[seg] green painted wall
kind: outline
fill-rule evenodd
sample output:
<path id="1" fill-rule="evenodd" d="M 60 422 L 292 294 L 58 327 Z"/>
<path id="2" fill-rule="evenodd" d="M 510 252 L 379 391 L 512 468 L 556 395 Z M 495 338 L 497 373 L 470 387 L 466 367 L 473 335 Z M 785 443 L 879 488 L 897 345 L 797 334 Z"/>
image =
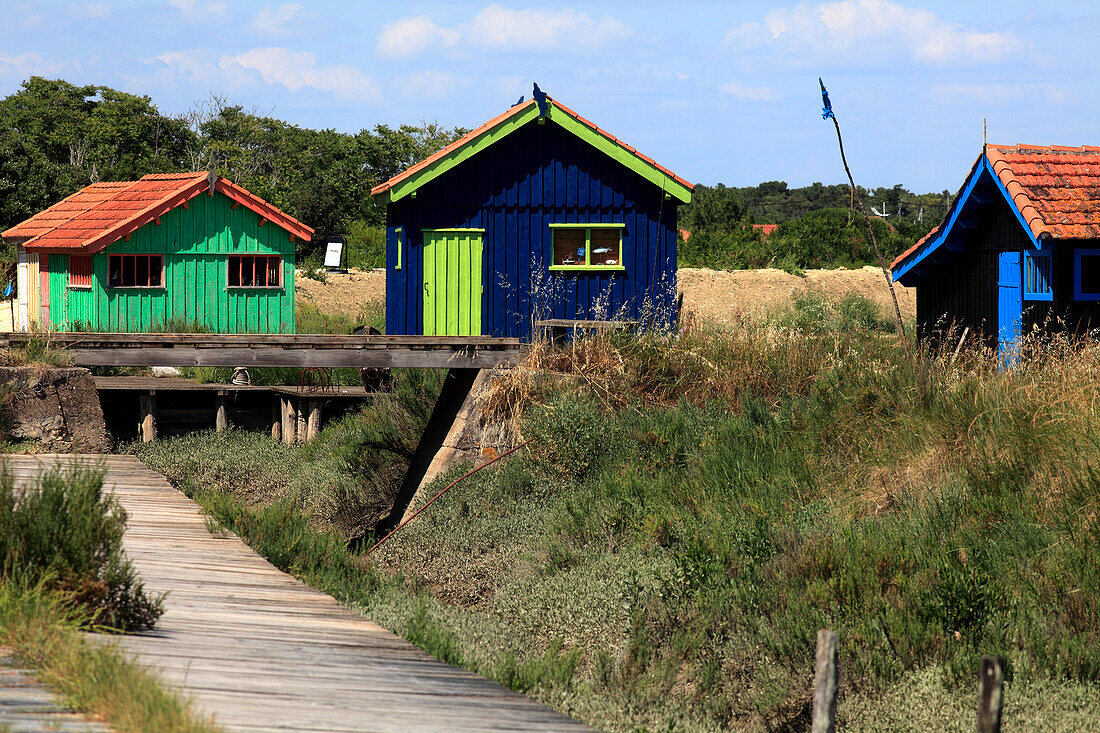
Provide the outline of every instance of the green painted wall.
<path id="1" fill-rule="evenodd" d="M 482 280 L 483 230 L 454 229 L 450 230 L 423 230 L 424 254 L 423 285 L 424 335 L 482 335 Z"/>
<path id="2" fill-rule="evenodd" d="M 295 247 L 286 231 L 269 222 L 261 227 L 259 215 L 243 206 L 232 209 L 232 200 L 217 192 L 213 197 L 203 194 L 190 199 L 188 209 L 179 206 L 161 217 L 159 226 L 151 222 L 131 234 L 130 242 L 120 240 L 93 256 L 93 280 L 91 289 L 73 289 L 68 287 L 68 255 L 50 255 L 50 322 L 55 330 L 71 330 L 79 323 L 86 328 L 103 331 L 142 332 L 162 330 L 168 321 L 197 323 L 217 333 L 293 333 L 295 329 L 294 281 Z M 106 289 L 108 255 L 112 253 L 159 253 L 165 257 L 165 289 Z M 283 259 L 283 289 L 227 289 L 228 253 L 280 254 Z"/>

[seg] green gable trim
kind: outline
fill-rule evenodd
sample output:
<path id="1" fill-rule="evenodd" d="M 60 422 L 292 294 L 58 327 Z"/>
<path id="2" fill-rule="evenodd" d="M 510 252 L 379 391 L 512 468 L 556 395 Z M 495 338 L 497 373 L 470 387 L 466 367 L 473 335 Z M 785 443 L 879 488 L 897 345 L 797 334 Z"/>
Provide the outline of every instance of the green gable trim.
<path id="1" fill-rule="evenodd" d="M 539 118 L 537 105 L 532 105 L 510 117 L 453 151 L 388 189 L 388 201 L 395 202 L 406 196 L 517 130 L 536 119 L 541 123 L 547 118 L 660 188 L 667 194 L 686 204 L 691 202 L 691 189 L 648 162 L 561 110 L 552 103 L 545 118 Z"/>

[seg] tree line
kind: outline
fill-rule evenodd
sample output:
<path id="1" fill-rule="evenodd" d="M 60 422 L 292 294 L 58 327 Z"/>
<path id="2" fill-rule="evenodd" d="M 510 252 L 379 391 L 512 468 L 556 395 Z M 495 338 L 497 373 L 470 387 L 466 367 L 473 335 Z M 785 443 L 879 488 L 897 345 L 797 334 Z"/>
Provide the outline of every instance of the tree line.
<path id="1" fill-rule="evenodd" d="M 78 86 L 65 81 L 31 77 L 16 92 L 0 100 L 0 227 L 8 228 L 95 181 L 134 180 L 146 174 L 212 169 L 316 229 L 315 243 L 335 234 L 383 225 L 385 208 L 371 198 L 370 189 L 466 133 L 462 128 L 448 129 L 431 122 L 392 128 L 384 124 L 352 134 L 304 128 L 229 103 L 216 95 L 195 105 L 187 115 L 162 114 L 151 99 L 96 85 Z"/>
<path id="2" fill-rule="evenodd" d="M 316 229 L 313 247 L 335 233 L 349 236 L 350 265 L 381 266 L 385 210 L 369 190 L 468 132 L 431 123 L 365 128 L 354 134 L 300 127 L 212 96 L 195 104 L 187 114 L 165 115 L 149 98 L 98 85 L 80 85 L 35 76 L 0 102 L 0 227 L 8 228 L 95 181 L 134 180 L 146 174 L 212 169 Z M 851 217 L 848 186 L 815 184 L 793 189 L 780 180 L 749 187 L 697 186 L 692 204 L 681 208 L 680 227 L 691 235 L 681 246 L 682 265 L 728 268 L 775 266 L 791 268 L 864 264 L 870 261 L 865 225 Z M 874 225 L 881 244 L 893 253 L 926 233 L 945 212 L 949 193 L 916 195 L 900 186 L 860 191 L 861 196 L 886 216 Z M 765 238 L 752 224 L 779 224 L 778 230 Z"/>

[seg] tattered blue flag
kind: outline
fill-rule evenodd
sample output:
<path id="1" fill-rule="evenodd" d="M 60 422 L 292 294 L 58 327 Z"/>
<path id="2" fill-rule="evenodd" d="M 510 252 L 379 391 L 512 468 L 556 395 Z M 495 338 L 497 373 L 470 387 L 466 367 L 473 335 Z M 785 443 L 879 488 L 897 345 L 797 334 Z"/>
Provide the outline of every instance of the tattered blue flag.
<path id="1" fill-rule="evenodd" d="M 819 82 L 821 90 L 823 107 L 822 108 L 822 118 L 826 120 L 834 117 L 834 115 L 828 93 L 821 78 L 819 76 Z"/>
<path id="2" fill-rule="evenodd" d="M 13 283 L 10 279 L 4 291 L 4 297 L 10 297 L 14 290 Z"/>

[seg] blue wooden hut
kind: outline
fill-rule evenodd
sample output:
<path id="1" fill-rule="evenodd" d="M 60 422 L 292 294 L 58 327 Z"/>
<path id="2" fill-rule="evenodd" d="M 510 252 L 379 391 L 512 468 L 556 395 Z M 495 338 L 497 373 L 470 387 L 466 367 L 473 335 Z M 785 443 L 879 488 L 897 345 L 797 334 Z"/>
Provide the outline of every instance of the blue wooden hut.
<path id="1" fill-rule="evenodd" d="M 677 206 L 690 202 L 694 186 L 554 100 L 547 98 L 518 104 L 427 159 L 371 190 L 387 203 L 386 329 L 389 334 L 468 335 L 529 338 L 537 322 L 551 319 L 571 322 L 629 320 L 648 326 L 670 326 L 676 315 Z"/>
<path id="2" fill-rule="evenodd" d="M 941 224 L 892 263 L 893 279 L 917 289 L 917 323 L 919 336 L 935 339 L 952 326 L 957 335 L 967 328 L 1004 353 L 1011 353 L 1021 334 L 1035 330 L 1068 329 L 1077 333 L 1100 326 L 1100 147 L 987 146 L 975 163 Z"/>

